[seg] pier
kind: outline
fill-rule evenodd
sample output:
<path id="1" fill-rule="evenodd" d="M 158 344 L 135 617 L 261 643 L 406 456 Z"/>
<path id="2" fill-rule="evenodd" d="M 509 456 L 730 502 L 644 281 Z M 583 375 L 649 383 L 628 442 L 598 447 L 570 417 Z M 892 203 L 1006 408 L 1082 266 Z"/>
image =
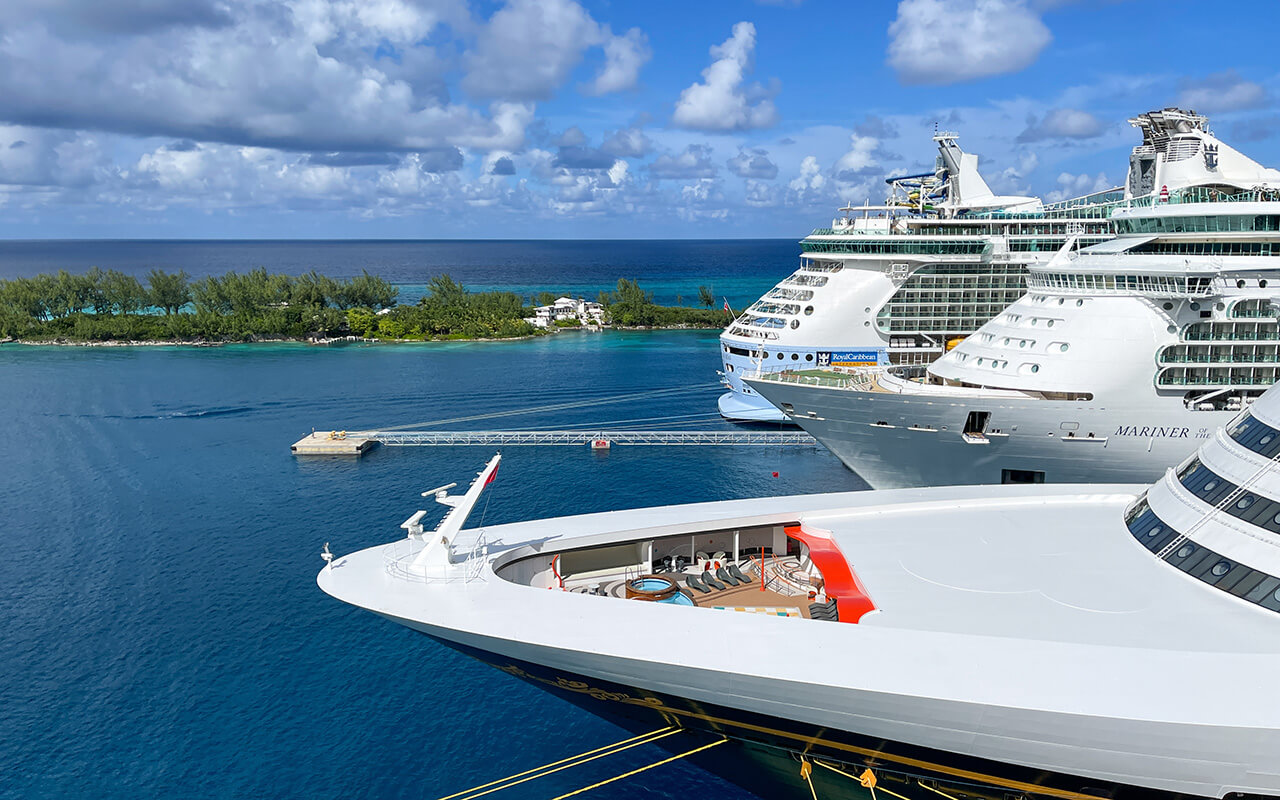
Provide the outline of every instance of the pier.
<path id="1" fill-rule="evenodd" d="M 524 430 L 496 431 L 396 431 L 315 431 L 292 445 L 292 453 L 302 456 L 360 456 L 377 444 L 391 446 L 588 446 L 596 450 L 605 450 L 615 445 L 650 446 L 814 446 L 817 440 L 801 431 L 706 430 L 698 431 L 623 430 L 619 431 L 565 430 L 531 431 Z"/>

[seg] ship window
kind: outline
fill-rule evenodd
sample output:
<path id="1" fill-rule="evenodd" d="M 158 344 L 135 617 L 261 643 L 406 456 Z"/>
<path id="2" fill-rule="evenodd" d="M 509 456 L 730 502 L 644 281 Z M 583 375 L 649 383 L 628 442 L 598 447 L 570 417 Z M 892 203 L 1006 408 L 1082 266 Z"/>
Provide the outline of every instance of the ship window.
<path id="1" fill-rule="evenodd" d="M 804 315 L 812 315 L 814 311 L 814 306 L 806 306 L 804 310 Z"/>
<path id="2" fill-rule="evenodd" d="M 1159 535 L 1165 529 L 1160 525 L 1156 525 L 1146 532 L 1146 537 L 1151 538 Z"/>
<path id="3" fill-rule="evenodd" d="M 1054 320 L 1050 319 L 1047 323 L 1047 327 L 1051 327 L 1050 328 L 1054 326 Z"/>
<path id="4" fill-rule="evenodd" d="M 1246 509 L 1253 504 L 1256 498 L 1250 495 L 1246 495 L 1238 500 L 1235 507 L 1241 510 Z"/>
<path id="5" fill-rule="evenodd" d="M 1236 282 L 1237 288 L 1243 289 L 1247 283 L 1243 280 L 1239 280 Z"/>
<path id="6" fill-rule="evenodd" d="M 1176 552 L 1176 557 L 1181 558 L 1185 558 L 1195 552 L 1195 547 L 1190 544 L 1185 544 Z"/>
<path id="7" fill-rule="evenodd" d="M 799 354 L 794 353 L 790 356 L 792 360 L 798 360 L 799 358 Z"/>
<path id="8" fill-rule="evenodd" d="M 784 356 L 782 353 L 777 353 L 776 356 L 778 360 L 782 360 Z"/>
<path id="9" fill-rule="evenodd" d="M 1083 306 L 1084 300 L 1082 299 L 1077 299 L 1076 304 L 1079 307 Z"/>
<path id="10" fill-rule="evenodd" d="M 1280 588 L 1278 588 L 1274 591 L 1273 596 L 1273 598 L 1278 602 L 1280 602 Z"/>
<path id="11" fill-rule="evenodd" d="M 1033 364 L 1030 369 L 1032 373 L 1037 373 L 1039 370 L 1039 365 Z"/>
<path id="12" fill-rule="evenodd" d="M 1230 570 L 1231 566 L 1229 562 L 1225 561 L 1221 561 L 1214 565 L 1211 571 L 1214 576 L 1220 577 L 1226 574 Z"/>
<path id="13" fill-rule="evenodd" d="M 1060 350 L 1063 352 L 1067 352 L 1069 348 L 1069 344 L 1065 343 L 1064 343 L 1060 346 Z"/>
<path id="14" fill-rule="evenodd" d="M 790 328 L 794 329 L 798 328 L 800 323 L 799 320 L 792 320 L 790 324 Z"/>
<path id="15" fill-rule="evenodd" d="M 813 354 L 806 354 L 805 359 L 805 360 L 810 362 L 813 361 Z"/>
<path id="16" fill-rule="evenodd" d="M 1041 471 L 1009 469 L 1002 469 L 1002 484 L 1040 484 L 1044 483 L 1045 477 L 1045 473 Z"/>
<path id="17" fill-rule="evenodd" d="M 1202 487 L 1202 491 L 1206 492 L 1211 491 L 1216 488 L 1218 484 L 1216 480 L 1210 480 Z"/>
<path id="18" fill-rule="evenodd" d="M 1266 288 L 1269 282 L 1265 279 L 1263 279 L 1258 281 L 1259 288 Z"/>

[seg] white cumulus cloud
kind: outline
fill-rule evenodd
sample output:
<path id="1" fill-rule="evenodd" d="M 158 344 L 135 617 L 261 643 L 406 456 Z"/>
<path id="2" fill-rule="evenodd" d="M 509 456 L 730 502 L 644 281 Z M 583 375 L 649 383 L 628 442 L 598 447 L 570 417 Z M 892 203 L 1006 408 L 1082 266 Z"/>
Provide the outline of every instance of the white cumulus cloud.
<path id="1" fill-rule="evenodd" d="M 1227 70 L 1209 75 L 1201 80 L 1190 80 L 1183 83 L 1178 103 L 1183 107 L 1203 112 L 1224 112 L 1258 108 L 1266 103 L 1266 93 L 1260 84 L 1243 79 L 1235 70 Z"/>
<path id="2" fill-rule="evenodd" d="M 546 100 L 563 84 L 589 48 L 602 47 L 605 53 L 605 64 L 592 82 L 582 88 L 590 94 L 602 94 L 634 87 L 641 67 L 651 56 L 644 34 L 637 28 L 622 36 L 614 36 L 608 26 L 599 23 L 575 0 L 509 0 L 479 31 L 476 48 L 466 56 L 468 72 L 461 83 L 464 89 L 476 96 L 523 100 Z"/>
<path id="3" fill-rule="evenodd" d="M 1077 109 L 1061 108 L 1051 110 L 1038 120 L 1033 116 L 1028 119 L 1028 126 L 1016 139 L 1021 142 L 1031 142 L 1054 138 L 1088 139 L 1101 135 L 1105 129 L 1103 123 L 1091 113 Z"/>
<path id="4" fill-rule="evenodd" d="M 1023 0 L 900 0 L 897 18 L 889 26 L 888 62 L 903 83 L 944 85 L 1018 71 L 1032 64 L 1051 40 L 1051 34 L 1036 12 L 1030 9 Z"/>
<path id="5" fill-rule="evenodd" d="M 731 37 L 723 43 L 710 49 L 714 62 L 702 72 L 703 80 L 685 88 L 677 101 L 672 119 L 676 125 L 691 129 L 709 131 L 728 131 L 764 128 L 774 125 L 778 119 L 777 111 L 766 90 L 757 85 L 744 86 L 748 74 L 752 71 L 757 29 L 752 23 L 744 21 L 734 25 Z"/>

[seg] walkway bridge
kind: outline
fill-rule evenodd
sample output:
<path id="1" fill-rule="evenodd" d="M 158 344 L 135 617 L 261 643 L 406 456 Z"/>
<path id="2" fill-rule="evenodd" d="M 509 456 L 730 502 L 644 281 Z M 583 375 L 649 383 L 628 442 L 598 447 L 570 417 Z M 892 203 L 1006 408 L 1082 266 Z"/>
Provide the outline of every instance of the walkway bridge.
<path id="1" fill-rule="evenodd" d="M 616 431 L 599 430 L 419 431 L 319 431 L 306 436 L 291 447 L 295 455 L 361 455 L 376 444 L 391 446 L 590 446 L 594 449 L 607 449 L 613 445 L 742 446 L 816 446 L 816 439 L 801 431 L 760 431 L 727 429 L 695 431 L 624 430 Z"/>

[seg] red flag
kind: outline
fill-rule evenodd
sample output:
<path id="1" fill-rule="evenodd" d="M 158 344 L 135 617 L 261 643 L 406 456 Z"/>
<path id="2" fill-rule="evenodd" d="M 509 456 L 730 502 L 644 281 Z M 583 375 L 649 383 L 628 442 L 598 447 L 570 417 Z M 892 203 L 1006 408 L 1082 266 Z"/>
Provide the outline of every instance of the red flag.
<path id="1" fill-rule="evenodd" d="M 723 308 L 726 313 L 731 314 L 731 308 L 726 297 L 724 300 L 724 304 Z"/>
<path id="2" fill-rule="evenodd" d="M 488 487 L 487 486 L 495 480 L 498 471 L 498 467 L 496 467 L 485 482 L 484 486 Z"/>

